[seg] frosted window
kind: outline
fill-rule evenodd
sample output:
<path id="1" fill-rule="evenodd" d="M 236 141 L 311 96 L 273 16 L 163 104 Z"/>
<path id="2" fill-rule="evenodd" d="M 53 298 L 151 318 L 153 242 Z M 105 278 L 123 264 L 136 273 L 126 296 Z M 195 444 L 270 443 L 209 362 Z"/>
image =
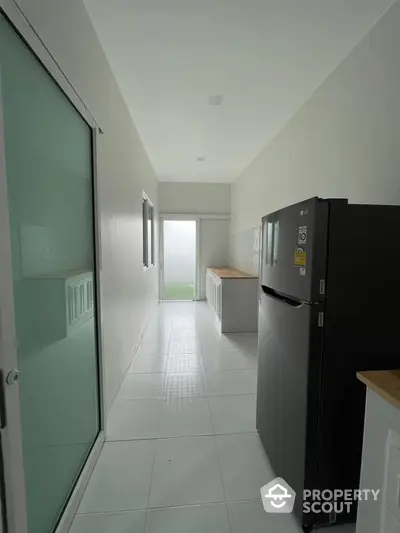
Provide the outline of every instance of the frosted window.
<path id="1" fill-rule="evenodd" d="M 196 221 L 164 221 L 164 298 L 178 300 L 193 300 L 196 296 Z"/>

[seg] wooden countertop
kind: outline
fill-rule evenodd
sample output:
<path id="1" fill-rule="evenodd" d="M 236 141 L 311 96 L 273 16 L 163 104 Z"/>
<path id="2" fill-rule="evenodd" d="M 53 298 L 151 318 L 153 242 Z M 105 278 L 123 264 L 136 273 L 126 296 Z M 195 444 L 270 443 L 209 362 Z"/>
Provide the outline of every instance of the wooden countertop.
<path id="1" fill-rule="evenodd" d="M 208 267 L 208 269 L 215 273 L 219 277 L 222 279 L 257 279 L 257 276 L 252 275 L 248 274 L 236 269 L 227 267 L 226 268 L 222 268 Z"/>
<path id="2" fill-rule="evenodd" d="M 357 373 L 357 378 L 387 401 L 396 407 L 400 408 L 400 370 L 392 370 L 390 371 L 366 371 Z"/>

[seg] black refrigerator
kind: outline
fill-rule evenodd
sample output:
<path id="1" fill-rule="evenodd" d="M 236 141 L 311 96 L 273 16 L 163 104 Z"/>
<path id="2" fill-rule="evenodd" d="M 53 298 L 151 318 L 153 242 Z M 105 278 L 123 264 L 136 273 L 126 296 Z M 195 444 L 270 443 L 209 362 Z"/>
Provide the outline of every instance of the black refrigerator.
<path id="1" fill-rule="evenodd" d="M 284 478 L 297 493 L 295 514 L 306 532 L 315 526 L 355 521 L 357 508 L 354 503 L 349 514 L 312 514 L 303 512 L 302 495 L 304 489 L 354 489 L 359 487 L 365 404 L 365 388 L 356 378 L 357 371 L 363 370 L 400 368 L 400 207 L 350 204 L 347 200 L 313 198 L 266 215 L 262 221 L 262 249 L 260 261 L 259 320 L 259 356 L 257 402 L 257 429 L 276 476 Z"/>

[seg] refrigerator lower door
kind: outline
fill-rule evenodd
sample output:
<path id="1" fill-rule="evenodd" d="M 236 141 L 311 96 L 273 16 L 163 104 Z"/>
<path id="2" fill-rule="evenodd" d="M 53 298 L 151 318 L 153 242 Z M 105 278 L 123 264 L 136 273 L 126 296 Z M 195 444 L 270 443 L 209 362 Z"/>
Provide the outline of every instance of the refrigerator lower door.
<path id="1" fill-rule="evenodd" d="M 282 301 L 277 297 L 266 294 L 260 289 L 259 331 L 259 353 L 257 407 L 257 429 L 276 476 L 284 479 L 297 493 L 295 513 L 304 524 L 302 513 L 302 503 L 303 489 L 317 486 L 318 460 L 318 419 L 320 360 L 322 328 L 317 325 L 321 307 L 287 301 Z"/>

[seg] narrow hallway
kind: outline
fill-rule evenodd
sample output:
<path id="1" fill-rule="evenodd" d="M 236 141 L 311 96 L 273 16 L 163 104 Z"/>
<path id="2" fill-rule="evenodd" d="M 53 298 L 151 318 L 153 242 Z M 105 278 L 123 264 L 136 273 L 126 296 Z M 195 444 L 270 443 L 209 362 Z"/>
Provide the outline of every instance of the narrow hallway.
<path id="1" fill-rule="evenodd" d="M 400 0 L 249 0 L 0 0 L 0 529 L 0 533 L 311 533 L 400 533 L 400 355 L 393 302 L 399 301 L 400 153 Z"/>
<path id="2" fill-rule="evenodd" d="M 274 477 L 256 432 L 255 421 L 257 338 L 256 334 L 237 334 L 220 337 L 213 322 L 215 317 L 205 302 L 171 303 L 160 304 L 147 330 L 141 347 L 124 381 L 109 418 L 108 437 L 79 509 L 70 533 L 225 533 L 296 533 L 300 531 L 290 515 L 269 515 L 264 512 L 260 498 L 260 488 Z M 345 530 L 334 528 L 337 533 Z"/>

